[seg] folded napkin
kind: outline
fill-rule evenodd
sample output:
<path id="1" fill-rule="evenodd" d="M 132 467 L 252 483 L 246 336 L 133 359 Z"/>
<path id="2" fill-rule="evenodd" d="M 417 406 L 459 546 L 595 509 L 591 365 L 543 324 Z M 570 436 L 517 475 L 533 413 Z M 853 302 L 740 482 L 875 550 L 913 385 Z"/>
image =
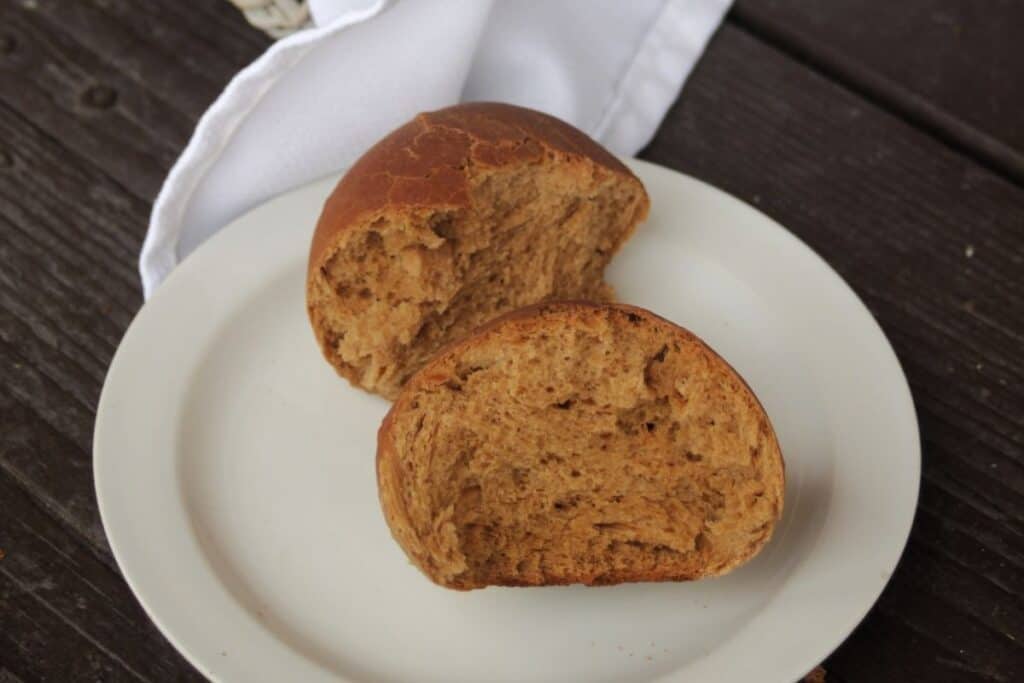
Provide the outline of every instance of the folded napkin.
<path id="1" fill-rule="evenodd" d="M 732 0 L 442 0 L 309 0 L 315 26 L 282 39 L 235 77 L 200 120 L 192 139 L 172 169 L 156 201 L 140 259 L 140 274 L 148 298 L 179 262 L 232 219 L 274 195 L 350 165 L 376 140 L 417 113 L 466 100 L 499 100 L 536 108 L 572 123 L 620 155 L 632 156 L 650 139 Z"/>

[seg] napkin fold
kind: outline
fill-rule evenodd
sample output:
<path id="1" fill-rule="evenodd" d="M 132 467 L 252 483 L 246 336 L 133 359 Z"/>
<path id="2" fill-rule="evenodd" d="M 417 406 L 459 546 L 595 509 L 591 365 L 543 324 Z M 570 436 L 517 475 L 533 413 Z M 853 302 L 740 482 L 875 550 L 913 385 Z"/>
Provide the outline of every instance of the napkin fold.
<path id="1" fill-rule="evenodd" d="M 140 259 L 140 271 L 147 299 L 183 258 L 236 217 L 274 195 L 347 167 L 378 139 L 417 113 L 463 101 L 498 100 L 546 111 L 579 127 L 617 154 L 631 157 L 649 141 L 732 0 L 546 0 L 309 0 L 315 26 L 279 41 L 233 79 L 204 115 L 157 197 Z"/>

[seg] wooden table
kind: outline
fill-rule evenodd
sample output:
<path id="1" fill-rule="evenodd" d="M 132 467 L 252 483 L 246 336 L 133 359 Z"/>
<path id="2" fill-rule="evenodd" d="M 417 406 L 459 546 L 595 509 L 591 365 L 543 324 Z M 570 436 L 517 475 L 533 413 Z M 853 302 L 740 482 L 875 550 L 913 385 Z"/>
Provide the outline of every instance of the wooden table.
<path id="1" fill-rule="evenodd" d="M 1024 3 L 1019 0 L 829 0 L 739 0 L 643 157 L 707 180 L 779 220 L 832 264 L 863 298 L 893 343 L 914 391 L 923 442 L 923 481 L 916 521 L 904 558 L 879 602 L 852 636 L 825 663 L 828 681 L 1024 681 L 1024 262 Z M 106 367 L 128 323 L 142 302 L 135 265 L 153 198 L 200 114 L 235 72 L 258 56 L 269 43 L 222 0 L 184 3 L 173 0 L 0 0 L 0 602 L 0 681 L 191 680 L 200 678 L 152 626 L 119 574 L 100 525 L 91 477 L 91 440 L 95 409 Z"/>

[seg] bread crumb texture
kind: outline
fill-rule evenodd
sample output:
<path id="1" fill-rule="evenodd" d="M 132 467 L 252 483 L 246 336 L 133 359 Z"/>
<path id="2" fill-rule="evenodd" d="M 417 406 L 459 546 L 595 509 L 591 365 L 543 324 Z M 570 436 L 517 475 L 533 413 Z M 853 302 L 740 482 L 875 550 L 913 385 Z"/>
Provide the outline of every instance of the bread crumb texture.
<path id="1" fill-rule="evenodd" d="M 648 199 L 641 183 L 618 160 L 575 128 L 539 112 L 501 104 L 467 104 L 419 116 L 374 146 L 343 178 L 325 206 L 312 245 L 307 290 L 309 316 L 325 356 L 338 372 L 359 386 L 393 399 L 406 379 L 439 348 L 498 315 L 531 303 L 561 299 L 609 300 L 612 294 L 601 278 L 609 260 L 648 212 Z"/>
<path id="2" fill-rule="evenodd" d="M 443 351 L 409 381 L 380 429 L 377 464 L 381 503 L 393 535 L 411 559 L 431 580 L 450 588 L 469 589 L 493 585 L 611 584 L 634 581 L 687 580 L 723 574 L 751 558 L 769 539 L 783 507 L 784 465 L 770 421 L 754 395 L 734 370 L 694 335 L 644 310 L 624 305 L 564 303 L 533 306 L 500 319 Z"/>

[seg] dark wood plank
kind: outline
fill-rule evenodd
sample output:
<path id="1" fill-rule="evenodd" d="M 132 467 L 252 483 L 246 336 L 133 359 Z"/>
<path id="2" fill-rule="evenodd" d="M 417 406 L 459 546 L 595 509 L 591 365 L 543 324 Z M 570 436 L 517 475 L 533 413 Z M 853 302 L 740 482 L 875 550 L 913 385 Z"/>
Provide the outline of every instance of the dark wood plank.
<path id="1" fill-rule="evenodd" d="M 141 300 L 136 261 L 150 206 L 131 196 L 86 161 L 67 153 L 59 142 L 39 132 L 31 123 L 0 106 L 0 140 L 17 140 L 17 147 L 7 154 L 12 163 L 0 171 L 0 317 L 0 348 L 5 364 L 0 370 L 6 392 L 1 415 L 8 446 L 0 456 L 0 467 L 19 480 L 58 517 L 103 551 L 107 552 L 91 485 L 91 438 L 95 407 L 109 360 Z"/>
<path id="2" fill-rule="evenodd" d="M 91 0 L 100 11 L 113 15 L 136 32 L 147 33 L 156 25 L 162 33 L 154 38 L 172 51 L 184 50 L 192 54 L 202 63 L 207 59 L 214 60 L 225 68 L 227 74 L 237 72 L 255 60 L 272 43 L 267 35 L 249 25 L 240 11 L 227 2 L 220 1 L 212 2 L 207 1 L 183 3 L 172 0 L 152 0 L 143 4 L 130 0 Z"/>
<path id="3" fill-rule="evenodd" d="M 57 520 L 93 547 L 99 560 L 115 567 L 100 520 L 93 490 L 91 452 L 87 443 L 91 436 L 90 410 L 69 397 L 49 379 L 29 367 L 26 360 L 14 354 L 6 344 L 0 344 L 4 366 L 0 368 L 4 385 L 0 393 L 0 427 L 5 431 L 0 451 L 0 473 L 15 481 Z M 47 401 L 51 407 L 39 405 Z"/>
<path id="4" fill-rule="evenodd" d="M 19 677 L 4 665 L 0 662 L 0 683 L 25 683 L 25 679 Z"/>
<path id="5" fill-rule="evenodd" d="M 136 681 L 143 680 L 125 668 L 110 654 L 97 647 L 59 616 L 41 607 L 33 594 L 37 587 L 19 585 L 0 573 L 3 580 L 0 584 L 0 646 L 5 658 L 12 660 L 9 665 L 16 676 L 30 680 L 47 681 Z"/>
<path id="6" fill-rule="evenodd" d="M 144 9 L 133 3 L 20 3 L 0 2 L 0 431 L 0 540 L 7 556 L 0 566 L 0 668 L 7 680 L 191 680 L 199 678 L 149 623 L 117 573 L 99 521 L 91 478 L 91 440 L 96 401 L 112 351 L 141 301 L 136 264 L 152 198 L 202 110 L 235 71 L 258 54 L 270 40 L 236 26 L 221 37 L 209 28 L 241 18 L 209 9 L 205 18 L 194 16 L 171 3 L 148 3 Z M 151 50 L 154 35 L 162 46 Z"/>
<path id="7" fill-rule="evenodd" d="M 38 12 L 22 12 L 8 11 L 4 18 L 7 29 L 17 35 L 19 48 L 6 59 L 8 70 L 36 84 L 57 105 L 88 122 L 102 115 L 122 126 L 129 126 L 123 133 L 174 155 L 187 140 L 191 132 L 194 115 L 178 104 L 178 98 L 147 88 L 122 71 L 116 63 L 109 63 L 68 34 L 53 30 Z"/>
<path id="8" fill-rule="evenodd" d="M 718 34 L 644 156 L 707 180 L 772 215 L 819 252 L 853 285 L 885 329 L 903 363 L 916 401 L 923 437 L 922 509 L 904 560 L 868 622 L 825 665 L 829 672 L 850 681 L 961 680 L 1012 681 L 1024 676 L 1024 602 L 1020 599 L 1024 554 L 1024 277 L 1024 192 L 1012 182 L 785 54 L 742 28 L 727 24 Z"/>
<path id="9" fill-rule="evenodd" d="M 985 683 L 1003 679 L 990 677 L 965 669 L 956 651 L 951 650 L 912 629 L 899 617 L 893 617 L 885 610 L 876 609 L 872 611 L 844 644 L 839 647 L 827 664 L 834 670 L 842 670 L 846 681 L 868 682 L 893 680 L 906 681 L 955 681 L 959 683 Z M 931 658 L 912 661 L 908 661 L 907 650 L 928 652 Z"/>
<path id="10" fill-rule="evenodd" d="M 137 197 L 152 201 L 176 154 L 167 144 L 145 144 L 152 136 L 121 113 L 117 92 L 102 84 L 90 83 L 78 76 L 61 70 L 61 65 L 49 59 L 41 46 L 43 34 L 31 28 L 14 38 L 13 47 L 0 60 L 0 103 L 18 111 L 31 112 L 32 123 L 78 156 L 103 169 Z M 9 6 L 0 5 L 0 26 L 26 25 Z M 69 55 L 66 62 L 73 63 L 75 58 Z"/>
<path id="11" fill-rule="evenodd" d="M 1020 112 L 1024 102 L 1024 58 L 1020 46 L 1020 27 L 1024 25 L 1024 4 L 1016 0 L 901 0 L 897 2 L 878 2 L 870 0 L 832 0 L 828 2 L 807 2 L 803 0 L 738 0 L 732 12 L 732 19 L 840 81 L 847 83 L 954 146 L 966 149 L 1020 182 L 1024 182 L 1024 132 Z"/>
<path id="12" fill-rule="evenodd" d="M 225 82 L 238 67 L 219 57 L 207 63 L 202 62 L 202 56 L 211 54 L 200 45 L 193 44 L 183 49 L 177 32 L 165 30 L 158 22 L 136 17 L 128 23 L 123 20 L 125 14 L 102 8 L 93 2 L 64 3 L 59 0 L 35 0 L 21 5 L 22 15 L 33 15 L 46 25 L 50 36 L 61 34 L 69 36 L 93 53 L 118 66 L 122 73 L 143 87 L 164 95 L 169 104 L 182 107 L 185 112 L 201 111 L 220 91 Z"/>
<path id="13" fill-rule="evenodd" d="M 234 73 L 261 51 L 260 43 L 242 45 L 236 38 L 213 44 L 207 30 L 203 41 L 194 38 L 196 20 L 183 29 L 161 17 L 162 9 L 147 2 L 145 12 L 134 2 L 68 3 L 49 1 L 16 4 L 7 0 L 0 2 L 0 30 L 5 48 L 0 52 L 0 101 L 18 110 L 32 112 L 32 125 L 102 170 L 137 197 L 150 202 L 187 139 L 195 121 Z"/>
<path id="14" fill-rule="evenodd" d="M 0 561 L 0 646 L 6 666 L 27 676 L 59 681 L 130 681 L 202 680 L 187 664 L 168 649 L 118 573 L 96 559 L 92 552 L 58 524 L 8 478 L 0 472 L 0 523 L 3 557 Z"/>
<path id="15" fill-rule="evenodd" d="M 105 294 L 94 303 L 115 306 L 132 315 L 141 302 L 138 279 L 137 259 L 148 221 L 149 205 L 133 196 L 87 161 L 67 153 L 58 140 L 49 137 L 34 127 L 31 122 L 11 112 L 0 103 L 0 135 L 9 135 L 18 142 L 8 153 L 10 168 L 0 171 L 0 208 L 11 227 L 5 235 L 6 240 L 22 249 L 40 252 L 47 263 L 59 263 L 63 266 L 51 275 L 58 279 L 71 280 L 70 286 L 90 294 Z"/>

